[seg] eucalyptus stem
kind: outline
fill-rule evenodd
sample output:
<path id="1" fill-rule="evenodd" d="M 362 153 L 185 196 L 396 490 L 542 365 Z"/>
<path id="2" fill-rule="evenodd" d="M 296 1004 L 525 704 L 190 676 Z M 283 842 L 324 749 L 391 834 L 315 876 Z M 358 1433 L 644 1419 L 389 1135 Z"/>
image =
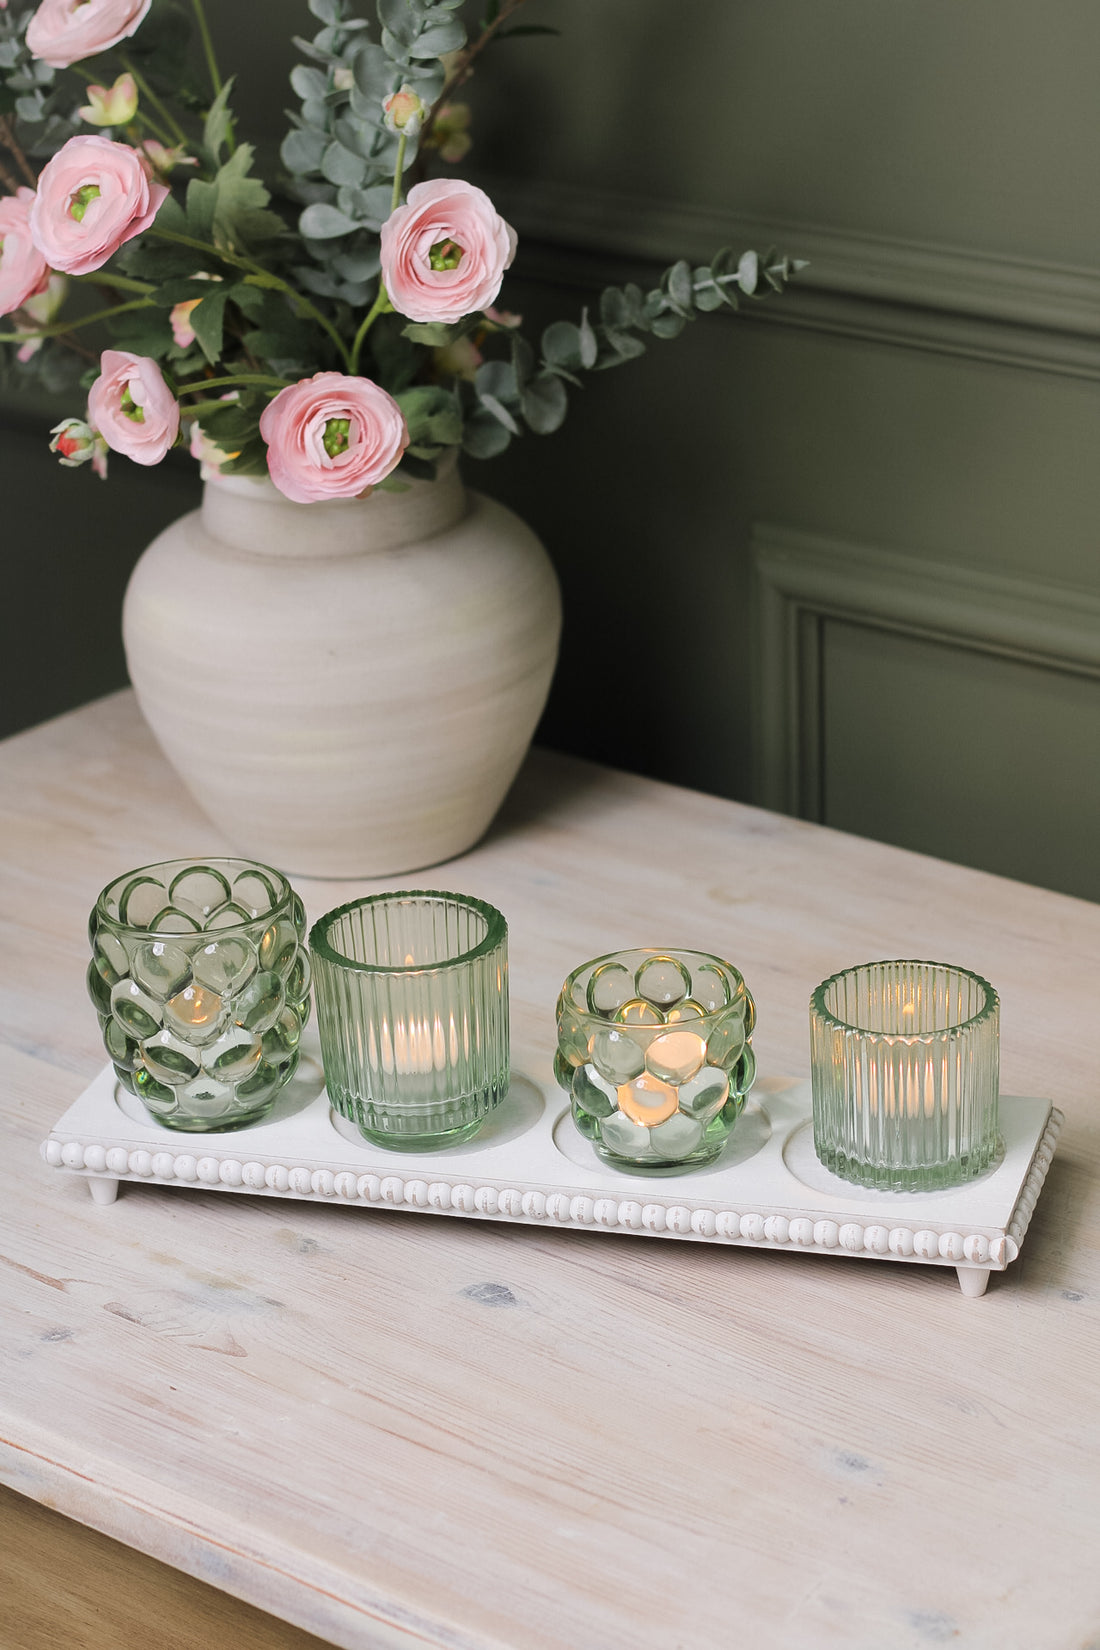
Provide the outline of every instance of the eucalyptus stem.
<path id="1" fill-rule="evenodd" d="M 132 76 L 140 92 L 150 103 L 177 143 L 185 145 L 189 142 L 186 132 L 136 68 L 129 57 L 122 55 L 121 60 L 125 68 Z"/>
<path id="2" fill-rule="evenodd" d="M 147 307 L 153 307 L 151 299 L 143 298 L 101 309 L 85 316 L 51 324 L 32 330 L 9 333 L 0 333 L 0 343 L 20 342 L 59 336 L 118 314 Z"/>
<path id="3" fill-rule="evenodd" d="M 287 387 L 291 381 L 271 375 L 259 374 L 237 374 L 219 378 L 199 380 L 192 384 L 180 386 L 175 392 L 177 399 L 193 393 L 226 387 L 234 388 L 244 385 L 274 386 L 280 389 Z"/>
<path id="4" fill-rule="evenodd" d="M 215 98 L 221 93 L 223 86 L 217 63 L 216 56 L 202 0 L 191 0 L 197 22 L 212 88 Z"/>
<path id="5" fill-rule="evenodd" d="M 177 232 L 160 229 L 154 225 L 147 233 L 155 237 L 177 244 L 184 245 L 211 255 L 231 267 L 249 271 L 256 280 L 251 280 L 246 275 L 246 283 L 281 291 L 297 305 L 302 313 L 309 315 L 329 335 L 345 364 L 349 364 L 349 353 L 336 327 L 311 301 L 280 277 L 273 274 L 255 261 L 242 255 L 228 252 L 214 245 Z"/>

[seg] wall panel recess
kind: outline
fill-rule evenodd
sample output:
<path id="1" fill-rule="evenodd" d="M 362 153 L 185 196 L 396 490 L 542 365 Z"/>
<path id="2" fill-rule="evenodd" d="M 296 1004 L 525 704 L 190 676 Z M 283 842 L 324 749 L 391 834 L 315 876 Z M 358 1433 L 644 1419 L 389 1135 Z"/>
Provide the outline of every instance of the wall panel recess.
<path id="1" fill-rule="evenodd" d="M 760 523 L 750 538 L 754 585 L 754 800 L 765 806 L 1093 899 L 1100 898 L 1100 601 L 1091 593 L 1020 577 L 1007 577 Z"/>

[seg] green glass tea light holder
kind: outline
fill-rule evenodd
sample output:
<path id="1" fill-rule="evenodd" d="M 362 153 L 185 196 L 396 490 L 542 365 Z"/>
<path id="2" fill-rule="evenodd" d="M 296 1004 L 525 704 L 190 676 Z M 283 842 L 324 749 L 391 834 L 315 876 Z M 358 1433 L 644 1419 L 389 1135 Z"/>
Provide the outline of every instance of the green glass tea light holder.
<path id="1" fill-rule="evenodd" d="M 306 921 L 302 902 L 281 873 L 259 863 L 230 857 L 165 861 L 125 873 L 101 892 L 88 922 L 92 956 L 86 982 L 118 1083 L 139 1099 L 153 1120 L 173 1130 L 208 1133 L 243 1127 L 265 1116 L 298 1066 L 300 1034 L 310 1012 L 310 966 L 304 943 Z"/>
<path id="2" fill-rule="evenodd" d="M 635 949 L 599 957 L 577 968 L 564 983 L 557 1007 L 558 1046 L 554 1070 L 559 1085 L 569 1093 L 574 1124 L 606 1163 L 629 1172 L 654 1175 L 679 1174 L 711 1163 L 719 1156 L 738 1118 L 756 1074 L 751 1038 L 756 1016 L 753 1000 L 738 969 L 715 956 L 698 951 Z"/>
<path id="3" fill-rule="evenodd" d="M 998 1147 L 999 997 L 988 981 L 963 968 L 932 962 L 888 960 L 851 967 L 824 981 L 812 995 L 810 1010 L 814 1142 L 819 1161 L 841 1178 L 871 1188 L 904 1192 L 934 1192 L 959 1185 L 987 1172 L 995 1163 Z"/>
<path id="4" fill-rule="evenodd" d="M 510 1073 L 507 925 L 502 914 L 486 902 L 466 895 L 437 891 L 403 891 L 366 897 L 327 913 L 312 928 L 310 938 L 326 1086 L 332 1106 L 371 1143 L 399 1151 L 434 1151 L 460 1144 L 474 1135 L 508 1092 Z"/>

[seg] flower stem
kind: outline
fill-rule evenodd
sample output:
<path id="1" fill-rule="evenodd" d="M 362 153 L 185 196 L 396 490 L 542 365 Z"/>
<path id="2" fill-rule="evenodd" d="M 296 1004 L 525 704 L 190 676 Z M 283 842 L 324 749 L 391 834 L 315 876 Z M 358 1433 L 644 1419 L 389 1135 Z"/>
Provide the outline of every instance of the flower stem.
<path id="1" fill-rule="evenodd" d="M 177 398 L 200 391 L 206 391 L 225 387 L 234 388 L 244 385 L 274 386 L 280 389 L 287 387 L 291 381 L 271 375 L 259 374 L 237 374 L 219 378 L 199 380 L 192 384 L 183 385 L 175 391 Z"/>
<path id="2" fill-rule="evenodd" d="M 154 225 L 147 233 L 155 237 L 186 246 L 211 255 L 231 267 L 251 272 L 251 277 L 246 275 L 246 283 L 283 292 L 304 313 L 310 316 L 328 335 L 335 345 L 346 366 L 349 362 L 348 351 L 336 327 L 312 302 L 280 277 L 275 275 L 254 260 L 239 254 L 228 252 L 214 245 L 189 236 L 158 228 Z"/>
<path id="3" fill-rule="evenodd" d="M 149 298 L 142 298 L 98 310 L 88 315 L 51 324 L 32 330 L 9 333 L 0 333 L 0 341 L 7 343 L 44 339 L 61 335 L 121 313 L 154 306 Z"/>
<path id="4" fill-rule="evenodd" d="M 349 372 L 353 377 L 358 374 L 361 352 L 368 333 L 378 315 L 391 311 L 393 307 L 384 286 L 380 283 L 378 293 L 374 302 L 360 326 L 353 342 L 348 362 Z"/>
<path id="5" fill-rule="evenodd" d="M 110 271 L 99 270 L 85 275 L 68 275 L 69 280 L 113 287 L 121 291 L 126 291 L 149 295 L 157 290 L 155 284 L 116 274 Z"/>
<path id="6" fill-rule="evenodd" d="M 400 134 L 395 166 L 394 179 L 390 210 L 391 216 L 400 203 L 401 189 L 404 167 L 404 160 L 407 142 L 407 135 L 403 130 Z"/>
<path id="7" fill-rule="evenodd" d="M 353 376 L 357 374 L 363 346 L 370 329 L 378 315 L 393 310 L 384 285 L 380 279 L 378 292 L 373 304 L 356 333 L 349 356 L 349 371 Z M 407 137 L 403 130 L 399 137 L 390 210 L 391 216 L 400 203 Z"/>
<path id="8" fill-rule="evenodd" d="M 202 0 L 192 0 L 192 5 L 198 26 L 212 88 L 215 98 L 222 92 L 223 84 L 218 67 L 212 39 L 209 29 Z"/>
<path id="9" fill-rule="evenodd" d="M 132 76 L 140 92 L 147 100 L 178 143 L 186 145 L 189 141 L 186 133 L 169 110 L 152 90 L 148 83 L 136 68 L 129 57 L 122 55 L 121 60 L 125 68 Z"/>

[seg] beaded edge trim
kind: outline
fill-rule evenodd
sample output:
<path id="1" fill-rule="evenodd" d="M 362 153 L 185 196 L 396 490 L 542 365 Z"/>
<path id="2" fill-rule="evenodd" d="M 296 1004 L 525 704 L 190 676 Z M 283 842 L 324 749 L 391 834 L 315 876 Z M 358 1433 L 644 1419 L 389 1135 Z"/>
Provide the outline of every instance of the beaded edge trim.
<path id="1" fill-rule="evenodd" d="M 49 1166 L 116 1178 L 335 1201 L 344 1204 L 406 1208 L 515 1221 L 632 1232 L 823 1253 L 835 1252 L 1003 1269 L 1016 1259 L 1054 1153 L 1065 1115 L 1053 1107 L 1005 1233 L 991 1238 L 982 1233 L 939 1232 L 926 1228 L 791 1218 L 782 1214 L 701 1208 L 615 1197 L 411 1178 L 227 1158 L 48 1138 L 39 1149 Z"/>

